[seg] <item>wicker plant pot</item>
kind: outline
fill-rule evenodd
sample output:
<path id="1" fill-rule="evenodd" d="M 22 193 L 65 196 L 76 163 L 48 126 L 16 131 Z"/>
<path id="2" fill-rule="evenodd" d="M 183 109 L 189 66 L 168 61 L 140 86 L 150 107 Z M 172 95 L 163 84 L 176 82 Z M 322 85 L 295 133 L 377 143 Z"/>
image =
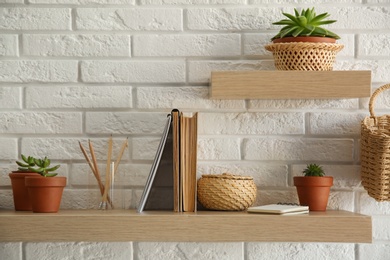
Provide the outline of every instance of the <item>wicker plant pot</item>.
<path id="1" fill-rule="evenodd" d="M 333 65 L 335 61 L 336 55 L 343 47 L 343 45 L 335 43 L 313 42 L 280 42 L 266 45 L 265 49 L 273 53 L 275 67 L 279 70 L 293 70 L 316 71 L 329 71 L 333 70 Z"/>
<path id="2" fill-rule="evenodd" d="M 236 211 L 245 210 L 254 203 L 256 199 L 257 189 L 252 177 L 240 176 L 223 173 L 222 175 L 203 175 L 198 181 L 197 187 L 198 191 L 198 200 L 205 208 L 213 210 L 227 210 Z"/>
<path id="3" fill-rule="evenodd" d="M 374 111 L 374 102 L 378 94 L 385 90 L 390 89 L 390 84 L 387 84 L 376 90 L 372 95 L 369 102 L 369 106 L 370 116 L 367 116 L 361 123 L 361 150 L 360 154 L 361 158 L 361 176 L 362 184 L 367 191 L 369 195 L 377 201 L 390 201 L 390 115 L 375 116 Z"/>

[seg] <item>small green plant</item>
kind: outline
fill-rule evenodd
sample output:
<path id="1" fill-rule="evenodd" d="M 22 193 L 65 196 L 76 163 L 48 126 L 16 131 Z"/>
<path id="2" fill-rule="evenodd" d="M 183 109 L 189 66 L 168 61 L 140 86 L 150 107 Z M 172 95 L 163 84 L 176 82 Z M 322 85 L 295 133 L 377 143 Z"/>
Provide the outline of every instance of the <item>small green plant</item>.
<path id="1" fill-rule="evenodd" d="M 19 171 L 26 172 L 30 171 L 29 168 L 30 167 L 34 167 L 35 165 L 35 161 L 36 159 L 34 157 L 30 156 L 27 157 L 22 154 L 21 156 L 23 161 L 24 162 L 18 161 L 16 161 L 16 163 L 19 167 L 18 168 Z"/>
<path id="2" fill-rule="evenodd" d="M 323 177 L 325 175 L 324 171 L 321 166 L 320 166 L 316 164 L 308 164 L 306 168 L 303 170 L 304 176 L 312 176 Z"/>
<path id="3" fill-rule="evenodd" d="M 50 167 L 51 161 L 46 156 L 42 159 L 37 159 L 31 156 L 25 157 L 27 156 L 21 155 L 22 159 L 24 162 L 17 161 L 16 163 L 21 167 L 17 168 L 21 171 L 28 171 L 37 173 L 43 176 L 44 177 L 53 177 L 57 175 L 58 174 L 53 171 L 56 171 L 60 166 L 61 165 L 57 165 L 53 167 Z"/>
<path id="4" fill-rule="evenodd" d="M 284 25 L 284 27 L 280 30 L 278 34 L 273 37 L 272 40 L 279 38 L 305 36 L 330 37 L 328 38 L 341 39 L 338 35 L 332 32 L 321 27 L 320 25 L 331 24 L 337 21 L 335 20 L 323 20 L 330 16 L 328 13 L 324 13 L 317 15 L 316 14 L 313 8 L 302 9 L 300 14 L 297 9 L 294 8 L 295 16 L 287 13 L 282 14 L 289 19 L 284 19 L 272 24 L 277 25 Z"/>

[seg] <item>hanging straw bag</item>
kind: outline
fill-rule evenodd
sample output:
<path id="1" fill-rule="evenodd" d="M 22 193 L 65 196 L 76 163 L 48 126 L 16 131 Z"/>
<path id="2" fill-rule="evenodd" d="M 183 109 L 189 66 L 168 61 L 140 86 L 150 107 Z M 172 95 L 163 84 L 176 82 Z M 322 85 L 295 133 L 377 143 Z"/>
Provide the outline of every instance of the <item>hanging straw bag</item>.
<path id="1" fill-rule="evenodd" d="M 377 89 L 372 95 L 369 102 L 369 108 L 370 116 L 367 116 L 361 123 L 361 174 L 362 184 L 367 191 L 369 195 L 377 201 L 390 201 L 390 115 L 376 116 L 374 114 L 374 102 L 378 94 L 379 94 L 385 90 L 390 89 L 390 83 Z"/>

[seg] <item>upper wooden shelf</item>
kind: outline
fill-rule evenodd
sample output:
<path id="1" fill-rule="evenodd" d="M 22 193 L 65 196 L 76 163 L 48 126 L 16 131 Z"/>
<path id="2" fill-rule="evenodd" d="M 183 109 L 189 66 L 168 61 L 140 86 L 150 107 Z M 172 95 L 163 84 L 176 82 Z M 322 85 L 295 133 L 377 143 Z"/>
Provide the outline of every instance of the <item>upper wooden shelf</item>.
<path id="1" fill-rule="evenodd" d="M 200 211 L 196 213 L 178 213 L 162 211 L 151 211 L 139 213 L 133 210 L 62 210 L 58 213 L 38 213 L 3 210 L 0 214 L 0 242 L 34 241 L 38 242 L 47 241 L 53 242 L 70 241 L 127 241 L 182 242 L 243 242 L 247 241 L 292 242 L 334 242 L 357 243 L 370 243 L 372 239 L 372 225 L 370 216 L 344 211 L 311 212 L 305 215 L 276 216 L 268 215 L 252 214 L 245 212 L 230 212 Z"/>
<path id="2" fill-rule="evenodd" d="M 352 98 L 369 97 L 371 94 L 371 71 L 279 71 L 220 71 L 211 73 L 211 79 L 210 98 L 217 99 L 320 99 L 343 98 Z"/>

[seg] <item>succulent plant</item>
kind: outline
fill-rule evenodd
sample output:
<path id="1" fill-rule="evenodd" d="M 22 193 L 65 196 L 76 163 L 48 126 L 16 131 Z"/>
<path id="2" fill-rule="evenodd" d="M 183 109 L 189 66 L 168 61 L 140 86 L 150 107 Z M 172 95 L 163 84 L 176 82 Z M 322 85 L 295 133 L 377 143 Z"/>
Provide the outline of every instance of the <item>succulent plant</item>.
<path id="1" fill-rule="evenodd" d="M 320 166 L 316 164 L 310 164 L 303 170 L 304 176 L 310 176 L 323 177 L 325 175 L 324 171 L 321 166 Z"/>
<path id="2" fill-rule="evenodd" d="M 53 177 L 57 175 L 54 171 L 58 169 L 61 165 L 57 165 L 53 167 L 50 167 L 51 160 L 46 157 L 42 159 L 37 159 L 31 156 L 25 157 L 27 156 L 21 155 L 23 162 L 17 161 L 16 163 L 20 166 L 18 169 L 25 172 L 27 171 L 32 172 L 38 173 L 44 177 Z"/>
<path id="3" fill-rule="evenodd" d="M 22 154 L 21 155 L 23 162 L 19 161 L 16 161 L 16 163 L 19 167 L 18 168 L 19 171 L 26 172 L 30 171 L 29 168 L 30 167 L 34 167 L 35 165 L 35 161 L 36 159 L 34 157 L 30 156 L 27 157 Z"/>
<path id="4" fill-rule="evenodd" d="M 336 20 L 323 20 L 330 16 L 328 13 L 324 13 L 317 15 L 316 14 L 313 8 L 302 9 L 300 14 L 297 9 L 294 8 L 295 16 L 287 13 L 282 14 L 289 19 L 284 19 L 272 24 L 277 25 L 284 25 L 284 27 L 280 30 L 278 34 L 273 37 L 272 40 L 279 38 L 291 37 L 304 36 L 310 36 L 325 37 L 337 39 L 341 39 L 338 35 L 319 26 L 329 24 L 336 22 Z"/>

